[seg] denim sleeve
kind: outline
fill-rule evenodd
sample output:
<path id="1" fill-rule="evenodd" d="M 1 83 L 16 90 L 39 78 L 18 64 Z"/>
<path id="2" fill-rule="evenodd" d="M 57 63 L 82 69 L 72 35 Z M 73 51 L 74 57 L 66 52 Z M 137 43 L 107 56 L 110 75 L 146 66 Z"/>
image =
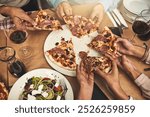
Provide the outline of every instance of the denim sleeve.
<path id="1" fill-rule="evenodd" d="M 67 1 L 69 0 L 46 0 L 55 8 L 62 2 Z"/>

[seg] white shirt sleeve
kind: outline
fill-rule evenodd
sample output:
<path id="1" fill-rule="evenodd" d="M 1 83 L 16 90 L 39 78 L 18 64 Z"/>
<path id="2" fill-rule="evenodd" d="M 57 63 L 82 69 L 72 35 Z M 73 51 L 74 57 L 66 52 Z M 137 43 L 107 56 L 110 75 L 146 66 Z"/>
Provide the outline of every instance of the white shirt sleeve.
<path id="1" fill-rule="evenodd" d="M 142 95 L 146 98 L 150 99 L 150 78 L 144 74 L 141 74 L 135 81 L 136 84 L 138 85 L 142 92 Z"/>

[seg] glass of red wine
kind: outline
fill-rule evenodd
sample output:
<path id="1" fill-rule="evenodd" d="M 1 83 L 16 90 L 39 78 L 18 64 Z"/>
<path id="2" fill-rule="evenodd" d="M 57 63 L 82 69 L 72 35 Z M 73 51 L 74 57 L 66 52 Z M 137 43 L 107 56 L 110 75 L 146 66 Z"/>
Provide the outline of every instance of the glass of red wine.
<path id="1" fill-rule="evenodd" d="M 143 41 L 146 41 L 150 39 L 150 9 L 146 9 L 144 10 L 136 17 L 134 22 L 133 23 L 132 28 L 135 34 L 137 34 L 137 35 L 139 38 L 140 39 Z"/>
<path id="2" fill-rule="evenodd" d="M 22 76 L 22 75 L 26 73 L 26 69 L 24 63 L 15 57 L 16 52 L 15 51 L 13 48 L 9 47 L 5 46 L 7 47 L 2 47 L 4 48 L 0 49 L 0 61 L 5 62 L 9 63 L 8 64 L 8 69 L 10 73 L 14 76 L 18 78 Z"/>

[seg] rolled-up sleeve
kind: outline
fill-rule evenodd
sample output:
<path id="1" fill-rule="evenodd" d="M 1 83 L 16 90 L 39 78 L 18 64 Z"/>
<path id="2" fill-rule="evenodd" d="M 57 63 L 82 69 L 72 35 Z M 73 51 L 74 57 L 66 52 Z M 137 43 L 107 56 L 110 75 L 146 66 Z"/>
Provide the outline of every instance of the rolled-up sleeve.
<path id="1" fill-rule="evenodd" d="M 138 85 L 142 92 L 142 94 L 145 98 L 150 99 L 150 78 L 144 74 L 141 74 L 135 81 L 136 84 Z"/>
<path id="2" fill-rule="evenodd" d="M 55 8 L 62 2 L 66 1 L 67 2 L 69 0 L 46 0 L 51 3 L 54 8 Z"/>
<path id="3" fill-rule="evenodd" d="M 146 65 L 147 64 L 150 64 L 150 48 L 148 51 L 148 54 L 145 60 Z"/>

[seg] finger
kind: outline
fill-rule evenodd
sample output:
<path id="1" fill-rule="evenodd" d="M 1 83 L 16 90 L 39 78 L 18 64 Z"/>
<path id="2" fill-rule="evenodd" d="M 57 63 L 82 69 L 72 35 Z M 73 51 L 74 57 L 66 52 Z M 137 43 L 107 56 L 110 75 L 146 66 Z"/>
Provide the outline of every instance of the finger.
<path id="1" fill-rule="evenodd" d="M 96 16 L 96 12 L 94 11 L 93 11 L 90 16 L 91 19 L 94 20 Z"/>
<path id="2" fill-rule="evenodd" d="M 64 11 L 67 16 L 72 15 L 72 8 L 68 8 L 70 9 L 64 7 Z"/>
<path id="3" fill-rule="evenodd" d="M 59 8 L 57 8 L 56 11 L 57 16 L 61 19 L 61 14 L 60 16 Z"/>
<path id="4" fill-rule="evenodd" d="M 100 76 L 104 78 L 106 75 L 104 72 L 97 68 L 95 68 L 95 72 Z"/>
<path id="5" fill-rule="evenodd" d="M 32 24 L 32 25 L 36 25 L 37 23 L 25 13 L 24 12 L 21 16 L 21 19 L 26 21 Z"/>
<path id="6" fill-rule="evenodd" d="M 13 19 L 15 25 L 17 29 L 24 30 L 25 28 L 22 24 L 22 22 L 19 18 L 15 17 Z"/>
<path id="7" fill-rule="evenodd" d="M 83 61 L 81 61 L 80 66 L 80 71 L 85 72 L 87 70 L 85 70 Z"/>
<path id="8" fill-rule="evenodd" d="M 63 7 L 60 6 L 59 10 L 61 18 L 62 19 L 65 14 L 64 11 Z"/>

